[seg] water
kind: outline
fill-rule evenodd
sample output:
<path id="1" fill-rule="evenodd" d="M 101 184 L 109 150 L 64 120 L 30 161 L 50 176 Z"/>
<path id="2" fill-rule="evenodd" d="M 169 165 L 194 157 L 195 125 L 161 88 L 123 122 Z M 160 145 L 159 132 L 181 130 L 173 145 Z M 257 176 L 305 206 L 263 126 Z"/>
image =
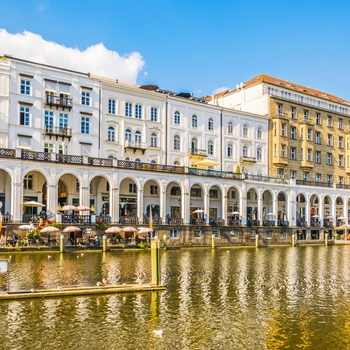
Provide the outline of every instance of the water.
<path id="1" fill-rule="evenodd" d="M 35 300 L 0 302 L 0 349 L 155 349 L 350 349 L 350 246 L 318 247 L 308 247 L 258 249 L 247 248 L 223 249 L 193 249 L 161 252 L 162 280 L 168 291 L 81 297 L 70 297 Z M 130 283 L 141 277 L 147 283 L 150 279 L 150 252 L 128 251 L 103 254 L 101 252 L 54 254 L 48 260 L 47 253 L 12 253 L 10 261 L 9 288 L 13 290 L 78 285 L 92 285 L 104 277 L 115 283 Z M 4 289 L 7 284 L 5 276 L 1 276 L 0 285 Z M 162 336 L 155 334 L 154 330 L 163 330 Z M 11 254 L 1 254 L 0 258 L 9 258 Z"/>

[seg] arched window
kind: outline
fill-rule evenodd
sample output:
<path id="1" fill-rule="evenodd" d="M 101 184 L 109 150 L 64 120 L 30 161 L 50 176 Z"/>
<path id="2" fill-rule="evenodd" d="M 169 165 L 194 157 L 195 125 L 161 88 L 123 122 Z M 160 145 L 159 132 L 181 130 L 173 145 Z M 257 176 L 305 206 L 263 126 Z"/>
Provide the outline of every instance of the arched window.
<path id="1" fill-rule="evenodd" d="M 227 157 L 233 157 L 233 148 L 232 144 L 229 144 L 227 148 Z"/>
<path id="2" fill-rule="evenodd" d="M 228 134 L 233 134 L 233 124 L 234 123 L 230 122 L 228 124 Z"/>
<path id="3" fill-rule="evenodd" d="M 174 124 L 180 125 L 180 112 L 176 111 L 175 110 L 174 117 Z"/>
<path id="4" fill-rule="evenodd" d="M 214 153 L 214 145 L 212 140 L 209 140 L 208 143 L 208 153 L 209 155 L 213 155 Z"/>
<path id="5" fill-rule="evenodd" d="M 213 120 L 212 118 L 209 118 L 208 123 L 208 130 L 212 130 L 211 131 L 214 129 L 214 125 Z"/>
<path id="6" fill-rule="evenodd" d="M 198 149 L 198 142 L 196 138 L 194 136 L 191 141 L 191 150 L 192 152 L 196 152 Z"/>
<path id="7" fill-rule="evenodd" d="M 174 137 L 174 150 L 180 150 L 180 136 L 176 135 Z"/>
<path id="8" fill-rule="evenodd" d="M 262 138 L 262 132 L 261 127 L 258 127 L 257 132 L 257 138 L 260 139 Z"/>
<path id="9" fill-rule="evenodd" d="M 130 129 L 126 129 L 125 132 L 125 140 L 131 142 L 131 140 L 132 134 Z"/>
<path id="10" fill-rule="evenodd" d="M 157 143 L 158 143 L 157 141 L 158 137 L 157 139 L 157 135 L 156 133 L 152 133 L 151 136 L 151 147 L 156 147 L 154 148 L 158 147 Z"/>
<path id="11" fill-rule="evenodd" d="M 193 128 L 197 128 L 198 124 L 197 126 L 198 122 L 197 117 L 198 116 L 194 115 L 192 117 L 192 126 Z"/>
<path id="12" fill-rule="evenodd" d="M 152 164 L 157 164 L 157 161 L 156 160 L 152 160 L 151 163 Z"/>
<path id="13" fill-rule="evenodd" d="M 248 147 L 247 146 L 243 146 L 243 157 L 248 157 Z"/>
<path id="14" fill-rule="evenodd" d="M 180 165 L 179 161 L 175 160 L 177 161 L 174 161 L 174 165 L 176 166 L 180 166 Z"/>
<path id="15" fill-rule="evenodd" d="M 258 148 L 257 151 L 257 156 L 256 154 L 257 161 L 261 161 L 262 159 L 262 153 L 261 148 Z"/>
<path id="16" fill-rule="evenodd" d="M 109 126 L 108 129 L 108 141 L 111 142 L 115 142 L 115 128 L 111 126 Z"/>
<path id="17" fill-rule="evenodd" d="M 130 161 L 130 157 L 126 157 L 125 159 L 126 161 Z"/>
<path id="18" fill-rule="evenodd" d="M 136 131 L 135 134 L 135 142 L 139 144 L 140 144 L 142 140 L 141 133 L 140 131 Z"/>
<path id="19" fill-rule="evenodd" d="M 141 161 L 138 157 L 137 159 L 136 157 L 135 162 L 141 162 Z"/>
<path id="20" fill-rule="evenodd" d="M 248 136 L 248 128 L 247 124 L 244 124 L 243 127 L 243 136 L 246 137 Z"/>

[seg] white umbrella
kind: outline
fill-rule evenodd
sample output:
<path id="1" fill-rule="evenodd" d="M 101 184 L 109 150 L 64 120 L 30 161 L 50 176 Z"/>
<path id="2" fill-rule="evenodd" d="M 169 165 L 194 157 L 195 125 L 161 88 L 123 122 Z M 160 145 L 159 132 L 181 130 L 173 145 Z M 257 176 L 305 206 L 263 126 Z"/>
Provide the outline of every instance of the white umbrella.
<path id="1" fill-rule="evenodd" d="M 90 207 L 86 206 L 79 206 L 74 210 L 81 211 L 90 211 Z"/>
<path id="2" fill-rule="evenodd" d="M 63 231 L 64 232 L 78 232 L 82 230 L 78 227 L 74 226 L 70 226 L 66 227 Z"/>
<path id="3" fill-rule="evenodd" d="M 45 207 L 45 204 L 40 203 L 35 201 L 27 201 L 29 202 L 25 202 L 24 201 L 23 206 L 34 207 Z"/>
<path id="4" fill-rule="evenodd" d="M 315 218 L 319 218 L 321 216 L 317 215 L 314 215 L 311 217 Z"/>
<path id="5" fill-rule="evenodd" d="M 342 225 L 338 227 L 335 228 L 335 230 L 345 230 L 350 229 L 350 225 L 349 224 L 345 224 L 343 225 Z"/>
<path id="6" fill-rule="evenodd" d="M 40 232 L 43 233 L 50 233 L 57 232 L 60 230 L 56 227 L 52 226 L 47 226 L 43 228 L 43 230 L 42 228 Z"/>
<path id="7" fill-rule="evenodd" d="M 142 227 L 138 229 L 138 232 L 141 233 L 146 233 L 153 232 L 153 229 L 152 229 L 148 227 Z"/>
<path id="8" fill-rule="evenodd" d="M 198 209 L 193 212 L 194 213 L 204 213 L 205 211 L 201 209 Z"/>
<path id="9" fill-rule="evenodd" d="M 73 205 L 66 205 L 62 207 L 61 208 L 62 211 L 77 210 L 77 207 Z"/>
<path id="10" fill-rule="evenodd" d="M 116 226 L 112 226 L 105 230 L 105 233 L 119 233 L 123 230 L 121 228 Z"/>
<path id="11" fill-rule="evenodd" d="M 235 211 L 229 214 L 234 215 L 239 215 L 240 213 L 241 212 Z"/>
<path id="12" fill-rule="evenodd" d="M 215 166 L 222 164 L 220 163 L 215 161 L 207 160 L 202 160 L 198 161 L 192 164 L 194 166 L 200 167 Z"/>
<path id="13" fill-rule="evenodd" d="M 333 219 L 333 216 L 326 216 L 325 218 L 330 220 Z"/>
<path id="14" fill-rule="evenodd" d="M 20 225 L 18 228 L 18 229 L 23 230 L 28 230 L 32 229 L 33 226 L 28 224 L 24 224 L 26 225 Z"/>
<path id="15" fill-rule="evenodd" d="M 268 213 L 267 216 L 277 216 L 273 213 Z"/>
<path id="16" fill-rule="evenodd" d="M 120 231 L 125 232 L 136 232 L 137 230 L 136 228 L 129 226 L 122 228 L 122 230 Z"/>

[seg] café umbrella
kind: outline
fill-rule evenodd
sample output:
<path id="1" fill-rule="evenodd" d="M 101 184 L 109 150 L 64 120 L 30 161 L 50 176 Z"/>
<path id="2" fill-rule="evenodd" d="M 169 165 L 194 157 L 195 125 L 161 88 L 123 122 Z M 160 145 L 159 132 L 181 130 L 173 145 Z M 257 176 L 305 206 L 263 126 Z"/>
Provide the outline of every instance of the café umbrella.
<path id="1" fill-rule="evenodd" d="M 42 233 L 50 233 L 57 232 L 60 230 L 56 227 L 52 226 L 47 226 L 43 228 L 39 231 Z"/>
<path id="2" fill-rule="evenodd" d="M 113 226 L 108 228 L 105 230 L 105 233 L 119 233 L 123 230 L 119 227 L 117 226 Z"/>
<path id="3" fill-rule="evenodd" d="M 73 205 L 66 205 L 62 206 L 60 210 L 62 211 L 66 211 L 73 210 L 73 211 L 77 210 L 77 207 Z"/>
<path id="4" fill-rule="evenodd" d="M 34 217 L 33 208 L 38 207 L 45 207 L 45 204 L 40 203 L 36 201 L 27 201 L 29 202 L 25 202 L 22 204 L 23 206 L 32 208 L 32 221 Z"/>
<path id="5" fill-rule="evenodd" d="M 82 230 L 78 227 L 74 226 L 67 226 L 64 230 L 63 228 L 63 232 L 68 233 L 74 232 L 78 232 Z"/>

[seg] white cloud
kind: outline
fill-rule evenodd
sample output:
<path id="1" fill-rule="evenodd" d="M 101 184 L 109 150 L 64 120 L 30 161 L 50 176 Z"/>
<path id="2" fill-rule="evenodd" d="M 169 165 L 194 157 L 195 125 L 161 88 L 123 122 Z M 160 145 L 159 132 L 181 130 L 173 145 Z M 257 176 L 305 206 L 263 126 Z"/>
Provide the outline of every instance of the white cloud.
<path id="1" fill-rule="evenodd" d="M 228 90 L 230 90 L 230 88 L 226 87 L 218 87 L 220 88 L 216 88 L 213 92 L 212 95 L 214 95 L 221 92 Z"/>
<path id="2" fill-rule="evenodd" d="M 93 45 L 82 51 L 77 48 L 71 48 L 52 42 L 44 40 L 41 36 L 27 31 L 19 34 L 13 34 L 9 33 L 4 29 L 0 29 L 0 55 L 8 54 L 14 57 L 73 70 L 85 73 L 89 72 L 94 75 L 113 79 L 117 79 L 124 82 L 136 83 L 137 77 L 145 63 L 140 53 L 136 52 L 125 54 L 121 56 L 118 52 L 109 50 L 101 43 Z"/>

